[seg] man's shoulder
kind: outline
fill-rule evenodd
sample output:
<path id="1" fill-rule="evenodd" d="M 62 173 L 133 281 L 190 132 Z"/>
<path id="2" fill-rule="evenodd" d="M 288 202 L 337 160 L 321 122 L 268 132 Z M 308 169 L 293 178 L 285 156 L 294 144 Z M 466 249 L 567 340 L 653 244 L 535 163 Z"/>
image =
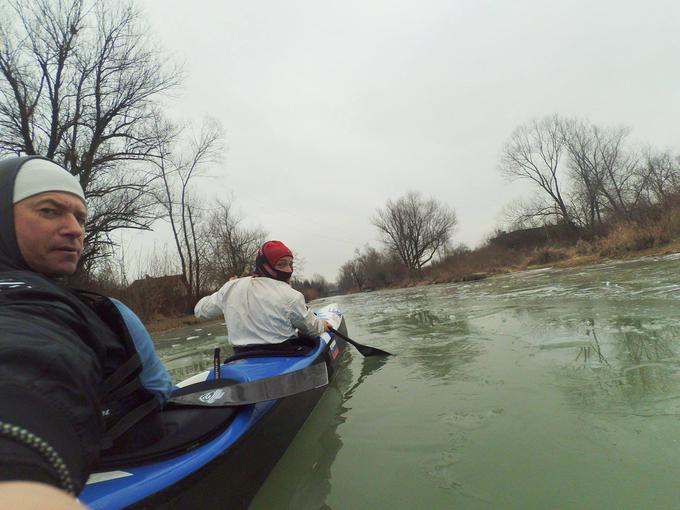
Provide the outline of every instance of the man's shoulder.
<path id="1" fill-rule="evenodd" d="M 34 289 L 43 291 L 47 289 L 62 293 L 64 290 L 46 277 L 36 273 L 28 271 L 0 271 L 0 292 L 12 290 L 25 290 Z"/>
<path id="2" fill-rule="evenodd" d="M 22 278 L 14 276 L 8 276 L 0 275 L 0 292 L 3 292 L 4 290 L 17 289 L 28 289 L 33 288 L 32 281 L 28 278 Z"/>
<path id="3" fill-rule="evenodd" d="M 27 313 L 31 313 L 37 316 L 56 314 L 71 314 L 76 313 L 81 319 L 84 307 L 72 290 L 60 285 L 48 278 L 37 273 L 26 271 L 0 271 L 0 305 L 3 310 L 3 314 L 12 314 L 19 310 Z"/>
<path id="4" fill-rule="evenodd" d="M 292 287 L 288 283 L 273 279 L 264 277 L 259 278 L 255 278 L 255 280 L 260 280 L 263 286 L 270 295 L 275 295 L 280 300 L 285 300 L 286 304 L 291 305 L 300 299 L 304 300 L 304 296 Z"/>
<path id="5" fill-rule="evenodd" d="M 278 280 L 272 278 L 264 277 L 253 277 L 252 279 L 253 283 L 265 287 L 276 290 L 283 293 L 296 293 L 297 291 L 291 287 L 288 283 Z"/>
<path id="6" fill-rule="evenodd" d="M 251 285 L 253 278 L 249 276 L 244 277 L 234 278 L 224 283 L 221 289 L 226 290 L 234 288 L 246 287 Z"/>

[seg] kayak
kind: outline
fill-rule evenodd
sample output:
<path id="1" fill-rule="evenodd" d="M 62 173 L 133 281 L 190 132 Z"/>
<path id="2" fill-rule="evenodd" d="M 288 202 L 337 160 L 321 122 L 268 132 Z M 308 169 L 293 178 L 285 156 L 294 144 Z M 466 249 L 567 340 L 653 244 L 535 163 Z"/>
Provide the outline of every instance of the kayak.
<path id="1" fill-rule="evenodd" d="M 300 355 L 278 355 L 259 352 L 237 355 L 227 360 L 216 369 L 206 371 L 178 384 L 182 396 L 172 397 L 175 403 L 153 416 L 149 430 L 160 431 L 151 443 L 139 447 L 134 445 L 104 456 L 79 496 L 79 500 L 91 509 L 148 508 L 218 508 L 245 509 L 315 407 L 340 366 L 341 354 L 347 346 L 338 334 L 323 333 Z M 340 334 L 347 335 L 344 320 L 337 305 L 331 304 L 317 311 L 317 316 L 330 322 Z M 201 405 L 193 405 L 199 399 Z"/>

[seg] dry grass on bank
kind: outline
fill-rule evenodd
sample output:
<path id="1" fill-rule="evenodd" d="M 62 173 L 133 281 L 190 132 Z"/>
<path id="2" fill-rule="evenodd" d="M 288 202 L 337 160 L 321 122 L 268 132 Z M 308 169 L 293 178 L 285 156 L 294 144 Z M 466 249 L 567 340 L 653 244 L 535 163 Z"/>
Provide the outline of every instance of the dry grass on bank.
<path id="1" fill-rule="evenodd" d="M 680 239 L 659 225 L 645 226 L 641 227 L 636 225 L 624 224 L 613 228 L 607 236 L 589 241 L 579 240 L 574 246 L 549 246 L 536 249 L 525 259 L 524 267 L 554 265 L 561 267 L 594 264 L 609 259 L 623 258 L 674 253 L 680 251 Z"/>
<path id="2" fill-rule="evenodd" d="M 192 315 L 183 315 L 185 316 L 171 317 L 157 316 L 145 321 L 144 322 L 146 329 L 151 333 L 165 331 L 177 328 L 198 324 L 201 321 Z"/>
<path id="3" fill-rule="evenodd" d="M 630 225 L 619 225 L 605 238 L 600 240 L 595 243 L 595 247 L 598 253 L 604 257 L 609 257 L 632 252 L 637 252 L 668 244 L 671 240 L 667 232 L 660 225 L 656 225 L 641 227 Z"/>
<path id="4" fill-rule="evenodd" d="M 496 246 L 486 246 L 475 250 L 451 256 L 426 268 L 417 280 L 410 280 L 412 285 L 476 280 L 491 275 L 516 270 L 517 266 L 521 265 L 526 255 L 522 252 Z"/>
<path id="5" fill-rule="evenodd" d="M 647 225 L 624 223 L 614 226 L 606 236 L 590 240 L 579 240 L 575 245 L 551 245 L 522 250 L 512 249 L 499 246 L 488 245 L 473 251 L 454 255 L 425 269 L 417 279 L 410 278 L 395 286 L 409 286 L 474 280 L 501 273 L 525 270 L 529 268 L 550 266 L 567 267 L 597 263 L 608 259 L 658 255 L 680 252 L 680 209 L 675 209 L 667 214 L 663 221 Z"/>

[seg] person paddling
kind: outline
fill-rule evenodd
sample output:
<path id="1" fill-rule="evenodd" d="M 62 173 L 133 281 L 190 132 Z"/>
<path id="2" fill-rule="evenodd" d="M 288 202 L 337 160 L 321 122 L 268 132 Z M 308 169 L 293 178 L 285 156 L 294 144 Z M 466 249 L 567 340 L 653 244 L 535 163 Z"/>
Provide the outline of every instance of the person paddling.
<path id="1" fill-rule="evenodd" d="M 204 320 L 224 315 L 228 333 L 228 338 L 236 353 L 262 349 L 299 351 L 302 345 L 307 345 L 303 337 L 315 337 L 330 329 L 331 325 L 327 321 L 318 319 L 306 305 L 302 294 L 291 287 L 289 283 L 293 273 L 293 254 L 285 244 L 277 240 L 271 240 L 264 243 L 259 249 L 256 256 L 252 275 L 228 281 L 216 292 L 199 300 L 194 309 L 195 316 Z"/>

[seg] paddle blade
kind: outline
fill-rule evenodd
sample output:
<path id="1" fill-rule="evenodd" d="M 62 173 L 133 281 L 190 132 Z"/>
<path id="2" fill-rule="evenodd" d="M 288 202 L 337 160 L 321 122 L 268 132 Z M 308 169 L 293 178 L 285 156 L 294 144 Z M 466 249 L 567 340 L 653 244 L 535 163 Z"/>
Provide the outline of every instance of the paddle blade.
<path id="1" fill-rule="evenodd" d="M 354 345 L 361 354 L 366 357 L 373 356 L 391 356 L 392 354 L 388 352 L 374 347 L 362 345 L 354 344 Z"/>
<path id="2" fill-rule="evenodd" d="M 330 331 L 346 341 L 355 347 L 362 355 L 366 357 L 375 356 L 391 356 L 392 354 L 386 351 L 373 347 L 360 344 L 333 328 L 330 328 Z"/>

